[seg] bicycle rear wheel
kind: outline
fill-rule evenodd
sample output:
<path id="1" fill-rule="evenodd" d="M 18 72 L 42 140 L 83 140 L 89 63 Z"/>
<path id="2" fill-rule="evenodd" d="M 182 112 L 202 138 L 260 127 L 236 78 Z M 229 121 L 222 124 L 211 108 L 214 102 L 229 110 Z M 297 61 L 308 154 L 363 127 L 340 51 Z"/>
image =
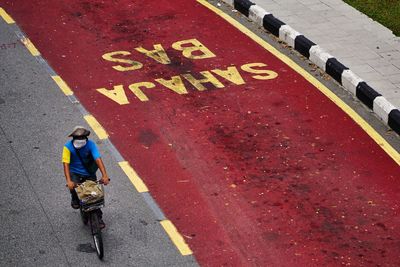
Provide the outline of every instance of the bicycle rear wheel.
<path id="1" fill-rule="evenodd" d="M 104 251 L 102 237 L 101 230 L 99 226 L 99 220 L 98 213 L 97 211 L 94 211 L 90 212 L 90 224 L 93 238 L 94 244 L 96 251 L 97 254 L 100 260 L 101 259 L 104 257 Z"/>

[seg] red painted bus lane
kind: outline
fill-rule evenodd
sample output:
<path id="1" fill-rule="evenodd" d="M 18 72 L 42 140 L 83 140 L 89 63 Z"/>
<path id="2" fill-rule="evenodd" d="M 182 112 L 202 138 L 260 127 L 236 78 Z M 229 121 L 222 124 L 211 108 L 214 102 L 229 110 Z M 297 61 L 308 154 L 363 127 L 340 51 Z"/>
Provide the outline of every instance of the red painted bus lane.
<path id="1" fill-rule="evenodd" d="M 110 135 L 111 140 L 142 178 L 167 216 L 176 226 L 190 246 L 200 264 L 207 266 L 294 266 L 375 265 L 400 266 L 398 203 L 399 196 L 398 166 L 354 121 L 303 77 L 241 32 L 206 8 L 195 1 L 117 1 L 7 1 L 1 0 L 2 6 L 9 12 L 56 71 L 66 81 L 87 110 L 97 118 Z"/>

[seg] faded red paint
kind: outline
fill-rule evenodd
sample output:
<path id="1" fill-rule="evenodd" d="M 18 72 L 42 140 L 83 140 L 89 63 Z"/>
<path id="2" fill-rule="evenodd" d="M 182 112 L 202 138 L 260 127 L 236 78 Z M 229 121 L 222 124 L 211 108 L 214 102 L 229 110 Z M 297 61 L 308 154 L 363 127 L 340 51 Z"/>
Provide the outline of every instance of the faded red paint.
<path id="1" fill-rule="evenodd" d="M 112 141 L 123 155 L 136 169 L 167 216 L 185 237 L 199 262 L 205 266 L 292 266 L 375 265 L 400 266 L 399 196 L 399 167 L 343 112 L 298 74 L 233 27 L 194 1 L 181 0 L 135 1 L 1 1 L 2 5 L 12 15 L 53 67 L 67 82 L 86 108 L 96 117 L 109 133 Z M 199 92 L 191 88 L 188 95 L 179 95 L 160 86 L 146 91 L 151 101 L 142 103 L 129 93 L 130 105 L 119 106 L 94 90 L 119 84 L 127 86 L 132 83 L 170 77 L 188 72 L 195 74 L 200 71 L 261 61 L 279 74 L 277 79 L 266 81 L 253 80 L 250 74 L 243 74 L 246 85 L 235 86 L 220 78 L 227 88 Z M 197 38 L 216 54 L 215 58 L 194 61 L 184 58 L 170 47 L 174 41 Z M 145 67 L 140 70 L 123 73 L 112 70 L 112 64 L 101 59 L 102 54 L 117 50 L 129 50 Z M 139 46 L 149 48 L 160 42 L 170 54 L 173 64 L 164 66 L 133 51 Z"/>

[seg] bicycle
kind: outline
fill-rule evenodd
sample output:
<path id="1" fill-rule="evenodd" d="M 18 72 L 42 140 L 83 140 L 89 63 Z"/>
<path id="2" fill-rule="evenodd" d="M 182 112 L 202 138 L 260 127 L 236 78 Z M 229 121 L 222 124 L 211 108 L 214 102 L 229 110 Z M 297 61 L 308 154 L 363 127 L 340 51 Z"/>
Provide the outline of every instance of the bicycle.
<path id="1" fill-rule="evenodd" d="M 80 200 L 80 213 L 82 221 L 85 226 L 89 224 L 95 247 L 98 258 L 102 260 L 104 256 L 104 252 L 101 228 L 99 224 L 100 214 L 100 208 L 105 206 L 104 198 L 104 194 L 99 198 L 96 194 L 92 194 Z M 99 186 L 104 193 L 103 185 L 96 181 L 97 186 Z"/>

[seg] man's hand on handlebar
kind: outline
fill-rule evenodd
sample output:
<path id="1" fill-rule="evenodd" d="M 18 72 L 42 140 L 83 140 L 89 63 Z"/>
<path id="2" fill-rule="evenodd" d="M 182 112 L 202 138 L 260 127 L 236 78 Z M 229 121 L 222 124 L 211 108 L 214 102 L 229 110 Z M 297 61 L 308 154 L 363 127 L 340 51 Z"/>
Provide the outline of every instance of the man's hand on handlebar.
<path id="1" fill-rule="evenodd" d="M 73 190 L 76 186 L 74 182 L 70 181 L 68 181 L 66 185 L 70 190 Z"/>
<path id="2" fill-rule="evenodd" d="M 108 176 L 104 176 L 100 179 L 100 183 L 105 184 L 103 185 L 108 185 L 110 180 Z"/>

